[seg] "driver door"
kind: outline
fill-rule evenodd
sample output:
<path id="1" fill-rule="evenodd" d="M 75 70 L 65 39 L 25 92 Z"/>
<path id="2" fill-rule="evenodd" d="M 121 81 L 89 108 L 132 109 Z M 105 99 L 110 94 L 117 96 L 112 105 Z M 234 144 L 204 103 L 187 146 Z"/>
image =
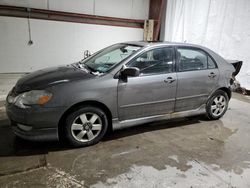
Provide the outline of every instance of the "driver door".
<path id="1" fill-rule="evenodd" d="M 165 114 L 170 113 L 174 111 L 175 99 L 176 92 L 177 80 L 176 74 L 174 70 L 174 49 L 171 47 L 161 47 L 145 52 L 129 62 L 126 66 L 129 67 L 136 67 L 140 69 L 140 75 L 136 77 L 129 77 L 125 80 L 119 78 L 118 87 L 118 109 L 119 121 Z"/>

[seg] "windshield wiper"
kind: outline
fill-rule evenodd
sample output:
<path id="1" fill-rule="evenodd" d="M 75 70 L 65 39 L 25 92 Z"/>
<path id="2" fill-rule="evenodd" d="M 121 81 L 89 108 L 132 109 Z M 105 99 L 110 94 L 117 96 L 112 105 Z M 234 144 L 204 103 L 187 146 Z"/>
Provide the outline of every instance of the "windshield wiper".
<path id="1" fill-rule="evenodd" d="M 96 70 L 86 64 L 82 63 L 79 63 L 81 67 L 87 70 L 91 73 L 95 75 L 98 75 L 103 73 L 101 72 Z"/>
<path id="2" fill-rule="evenodd" d="M 90 72 L 90 70 L 83 64 L 79 62 L 75 63 L 74 62 L 73 66 L 79 69 L 83 69 L 87 72 Z"/>

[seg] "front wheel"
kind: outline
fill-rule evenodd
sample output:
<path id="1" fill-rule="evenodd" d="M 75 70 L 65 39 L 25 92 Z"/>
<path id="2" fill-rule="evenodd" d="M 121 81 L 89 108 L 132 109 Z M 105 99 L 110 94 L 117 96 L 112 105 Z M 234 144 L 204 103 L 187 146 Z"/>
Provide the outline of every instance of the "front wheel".
<path id="1" fill-rule="evenodd" d="M 207 117 L 212 120 L 216 120 L 220 118 L 224 115 L 227 110 L 228 106 L 229 98 L 226 92 L 222 91 L 223 90 L 218 90 L 211 96 L 206 105 L 206 107 Z"/>
<path id="2" fill-rule="evenodd" d="M 94 107 L 88 106 L 84 106 L 78 109 L 77 109 L 66 118 L 66 124 L 65 128 L 64 135 L 71 145 L 76 146 L 74 147 L 87 146 L 92 145 L 97 143 L 102 139 L 106 132 L 107 131 L 108 123 L 106 115 L 101 109 Z"/>

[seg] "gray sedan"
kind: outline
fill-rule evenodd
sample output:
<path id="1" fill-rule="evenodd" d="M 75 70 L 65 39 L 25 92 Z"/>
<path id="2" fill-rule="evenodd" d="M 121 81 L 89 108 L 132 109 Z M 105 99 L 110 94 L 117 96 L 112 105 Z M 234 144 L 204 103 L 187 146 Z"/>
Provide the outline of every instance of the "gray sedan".
<path id="1" fill-rule="evenodd" d="M 74 64 L 40 70 L 27 75 L 21 78 L 10 92 L 7 98 L 6 107 L 8 116 L 11 122 L 14 133 L 20 137 L 33 140 L 56 139 L 64 139 L 74 146 L 85 146 L 95 144 L 102 139 L 107 131 L 160 120 L 204 114 L 211 120 L 216 120 L 223 116 L 226 112 L 231 95 L 230 84 L 232 77 L 237 73 L 233 65 L 228 62 L 216 53 L 204 47 L 195 45 L 178 43 L 162 43 L 128 42 L 110 46 Z"/>

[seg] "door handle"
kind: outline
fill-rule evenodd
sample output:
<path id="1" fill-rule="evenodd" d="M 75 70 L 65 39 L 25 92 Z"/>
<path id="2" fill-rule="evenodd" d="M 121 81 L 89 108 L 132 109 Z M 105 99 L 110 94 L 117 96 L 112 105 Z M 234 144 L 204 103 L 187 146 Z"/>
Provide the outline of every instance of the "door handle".
<path id="1" fill-rule="evenodd" d="M 213 72 L 212 72 L 207 76 L 210 78 L 215 78 L 217 75 Z"/>
<path id="2" fill-rule="evenodd" d="M 169 77 L 163 81 L 166 83 L 172 83 L 177 79 L 171 78 L 173 77 Z"/>

